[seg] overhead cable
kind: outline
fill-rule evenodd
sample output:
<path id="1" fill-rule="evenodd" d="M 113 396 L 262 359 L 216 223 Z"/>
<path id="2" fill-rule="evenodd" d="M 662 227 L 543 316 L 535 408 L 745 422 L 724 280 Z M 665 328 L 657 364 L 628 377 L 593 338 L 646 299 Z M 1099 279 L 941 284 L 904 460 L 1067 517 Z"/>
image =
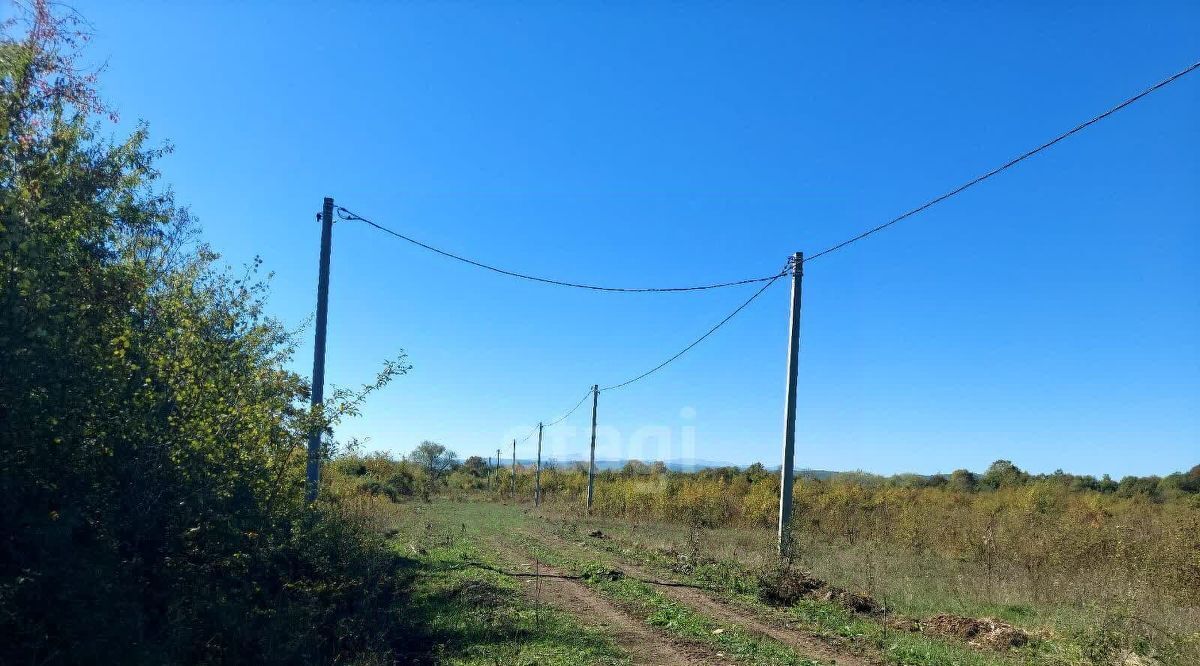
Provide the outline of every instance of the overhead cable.
<path id="1" fill-rule="evenodd" d="M 624 287 L 606 286 L 566 281 L 536 276 L 500 268 L 446 251 L 415 239 L 363 217 L 339 205 L 336 210 L 342 219 L 362 221 L 372 227 L 432 252 L 467 264 L 503 275 L 536 282 L 559 286 L 606 292 L 649 293 L 690 292 L 709 290 L 762 282 L 774 279 L 770 276 L 707 284 L 673 287 Z"/>
<path id="2" fill-rule="evenodd" d="M 1125 108 L 1154 92 L 1170 84 L 1195 70 L 1200 68 L 1200 62 L 1197 62 L 1157 83 L 1111 108 L 1032 149 L 985 173 L 880 225 L 867 230 L 853 237 L 806 257 L 806 263 L 855 243 L 938 204 L 1004 171 Z"/>
<path id="3" fill-rule="evenodd" d="M 674 361 L 689 351 L 718 330 L 732 319 L 762 294 L 781 277 L 792 270 L 790 258 L 785 269 L 769 279 L 764 285 L 749 298 L 704 334 L 675 354 L 656 366 L 641 374 L 618 384 L 602 387 L 600 391 L 609 391 L 622 388 L 651 375 Z"/>

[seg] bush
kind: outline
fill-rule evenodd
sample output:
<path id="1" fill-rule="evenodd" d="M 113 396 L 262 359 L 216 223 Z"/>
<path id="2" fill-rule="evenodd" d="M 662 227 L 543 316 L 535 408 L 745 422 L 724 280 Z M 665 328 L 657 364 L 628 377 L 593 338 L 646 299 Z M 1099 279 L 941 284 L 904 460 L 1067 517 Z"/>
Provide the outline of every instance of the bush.
<path id="1" fill-rule="evenodd" d="M 36 2 L 28 35 L 0 35 L 0 266 L 0 467 L 0 634 L 0 663 L 215 663 L 219 662 L 330 663 L 368 653 L 388 655 L 388 613 L 398 594 L 394 556 L 332 498 L 307 507 L 302 494 L 307 433 L 355 411 L 356 398 L 335 393 L 321 414 L 309 414 L 307 383 L 286 368 L 293 343 L 281 325 L 263 314 L 264 287 L 251 268 L 241 277 L 216 268 L 217 254 L 196 243 L 194 221 L 157 182 L 156 161 L 167 151 L 148 147 L 145 127 L 118 144 L 101 140 L 93 119 L 105 109 L 73 63 L 73 46 L 80 38 L 72 19 L 55 17 L 45 2 Z M 405 368 L 389 364 L 379 383 Z"/>

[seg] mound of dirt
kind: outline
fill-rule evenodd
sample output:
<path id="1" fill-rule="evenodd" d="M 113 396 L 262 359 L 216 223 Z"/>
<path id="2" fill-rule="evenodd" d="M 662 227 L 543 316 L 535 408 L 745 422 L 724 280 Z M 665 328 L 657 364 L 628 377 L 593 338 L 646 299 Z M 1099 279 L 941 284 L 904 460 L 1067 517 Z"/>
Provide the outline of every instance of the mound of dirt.
<path id="1" fill-rule="evenodd" d="M 784 568 L 774 568 L 760 575 L 759 580 L 759 595 L 762 600 L 773 605 L 782 606 L 793 605 L 802 599 L 811 599 L 836 603 L 856 613 L 871 615 L 885 614 L 886 609 L 871 597 L 854 593 L 829 584 L 807 572 Z"/>
<path id="2" fill-rule="evenodd" d="M 449 591 L 449 595 L 460 598 L 466 606 L 477 608 L 499 608 L 507 601 L 507 593 L 493 585 L 482 581 L 468 580 L 457 585 Z"/>
<path id="3" fill-rule="evenodd" d="M 805 598 L 815 598 L 815 594 L 826 586 L 825 581 L 814 577 L 808 572 L 787 568 L 773 568 L 759 574 L 759 595 L 761 600 L 767 603 L 778 606 L 790 606 Z"/>
<path id="4" fill-rule="evenodd" d="M 835 602 L 856 613 L 868 615 L 877 615 L 885 613 L 885 608 L 871 597 L 853 593 L 838 587 L 829 586 L 824 588 L 820 593 L 820 600 Z"/>
<path id="5" fill-rule="evenodd" d="M 956 637 L 965 640 L 974 645 L 997 649 L 1005 649 L 1025 645 L 1029 640 L 1029 636 L 1025 631 L 1004 622 L 991 618 L 970 618 L 947 614 L 939 614 L 921 621 L 921 627 L 924 632 Z"/>

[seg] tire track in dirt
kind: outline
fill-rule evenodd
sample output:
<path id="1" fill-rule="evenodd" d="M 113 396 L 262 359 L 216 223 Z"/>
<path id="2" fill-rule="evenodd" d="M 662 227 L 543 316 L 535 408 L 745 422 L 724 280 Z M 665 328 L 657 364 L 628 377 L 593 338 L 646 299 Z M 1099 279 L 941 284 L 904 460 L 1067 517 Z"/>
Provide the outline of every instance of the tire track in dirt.
<path id="1" fill-rule="evenodd" d="M 800 630 L 771 623 L 748 609 L 738 608 L 704 590 L 684 585 L 661 585 L 655 585 L 662 594 L 720 622 L 726 622 L 738 626 L 749 633 L 769 637 L 790 647 L 803 657 L 824 663 L 835 664 L 839 666 L 875 666 L 883 661 L 866 657 L 831 644 L 820 637 Z M 626 573 L 651 583 L 662 578 L 622 558 L 617 558 Z M 559 546 L 569 546 L 576 545 L 556 535 L 542 531 L 536 534 L 524 530 L 526 536 L 543 543 L 550 542 Z M 679 583 L 668 579 L 667 583 Z"/>
<path id="2" fill-rule="evenodd" d="M 540 601 L 575 616 L 585 624 L 602 629 L 630 657 L 635 665 L 699 665 L 725 663 L 716 653 L 701 646 L 674 639 L 645 624 L 643 620 L 631 616 L 617 606 L 604 599 L 584 584 L 571 578 L 556 568 L 536 563 L 533 558 L 514 549 L 510 544 L 494 542 L 500 556 L 511 564 L 527 567 L 532 571 L 535 566 L 540 570 L 541 578 L 524 577 L 526 592 L 531 598 L 536 596 L 535 586 L 540 582 Z"/>

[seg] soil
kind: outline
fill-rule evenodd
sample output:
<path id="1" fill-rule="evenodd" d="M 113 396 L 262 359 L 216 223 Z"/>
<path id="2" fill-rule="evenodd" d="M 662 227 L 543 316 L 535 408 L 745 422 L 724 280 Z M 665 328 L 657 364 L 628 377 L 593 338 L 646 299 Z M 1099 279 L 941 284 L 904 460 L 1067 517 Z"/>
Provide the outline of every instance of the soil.
<path id="1" fill-rule="evenodd" d="M 940 614 L 921 621 L 920 625 L 923 632 L 952 636 L 965 640 L 972 644 L 995 649 L 1005 649 L 1022 646 L 1028 642 L 1029 636 L 1026 632 L 1014 626 L 992 618 L 977 619 L 945 614 Z"/>
<path id="2" fill-rule="evenodd" d="M 830 602 L 835 602 L 853 612 L 866 615 L 881 615 L 887 612 L 885 608 L 871 597 L 854 593 L 832 585 L 801 570 L 788 568 L 784 569 L 775 569 L 760 576 L 760 596 L 762 600 L 773 605 L 786 606 L 792 605 L 803 598 L 807 598 Z"/>
<path id="3" fill-rule="evenodd" d="M 696 665 L 724 663 L 713 651 L 702 646 L 675 639 L 645 624 L 642 619 L 635 617 L 601 597 L 586 585 L 555 568 L 536 563 L 533 559 L 514 550 L 506 544 L 498 544 L 502 556 L 522 572 L 527 596 L 574 616 L 583 623 L 603 630 L 624 651 L 630 656 L 635 665 Z M 536 570 L 540 577 L 527 577 Z"/>
<path id="4" fill-rule="evenodd" d="M 806 572 L 794 569 L 775 569 L 760 577 L 760 595 L 764 602 L 783 606 L 792 605 L 803 598 L 834 602 L 858 614 L 880 617 L 888 626 L 906 631 L 946 636 L 962 639 L 974 646 L 999 650 L 1022 646 L 1029 642 L 1029 633 L 1012 625 L 993 618 L 971 618 L 947 614 L 940 614 L 920 621 L 894 615 L 871 597 L 857 594 L 829 584 Z"/>
<path id="5" fill-rule="evenodd" d="M 658 580 L 649 572 L 622 560 L 625 574 L 658 586 L 658 591 L 667 597 L 715 620 L 737 626 L 748 633 L 769 637 L 792 648 L 802 656 L 816 661 L 844 666 L 872 666 L 881 662 L 850 652 L 848 646 L 832 644 L 817 636 L 783 625 L 775 624 L 747 609 L 737 607 L 705 590 L 671 581 Z M 565 544 L 564 540 L 552 534 L 542 533 L 534 534 L 526 534 L 544 542 Z"/>

